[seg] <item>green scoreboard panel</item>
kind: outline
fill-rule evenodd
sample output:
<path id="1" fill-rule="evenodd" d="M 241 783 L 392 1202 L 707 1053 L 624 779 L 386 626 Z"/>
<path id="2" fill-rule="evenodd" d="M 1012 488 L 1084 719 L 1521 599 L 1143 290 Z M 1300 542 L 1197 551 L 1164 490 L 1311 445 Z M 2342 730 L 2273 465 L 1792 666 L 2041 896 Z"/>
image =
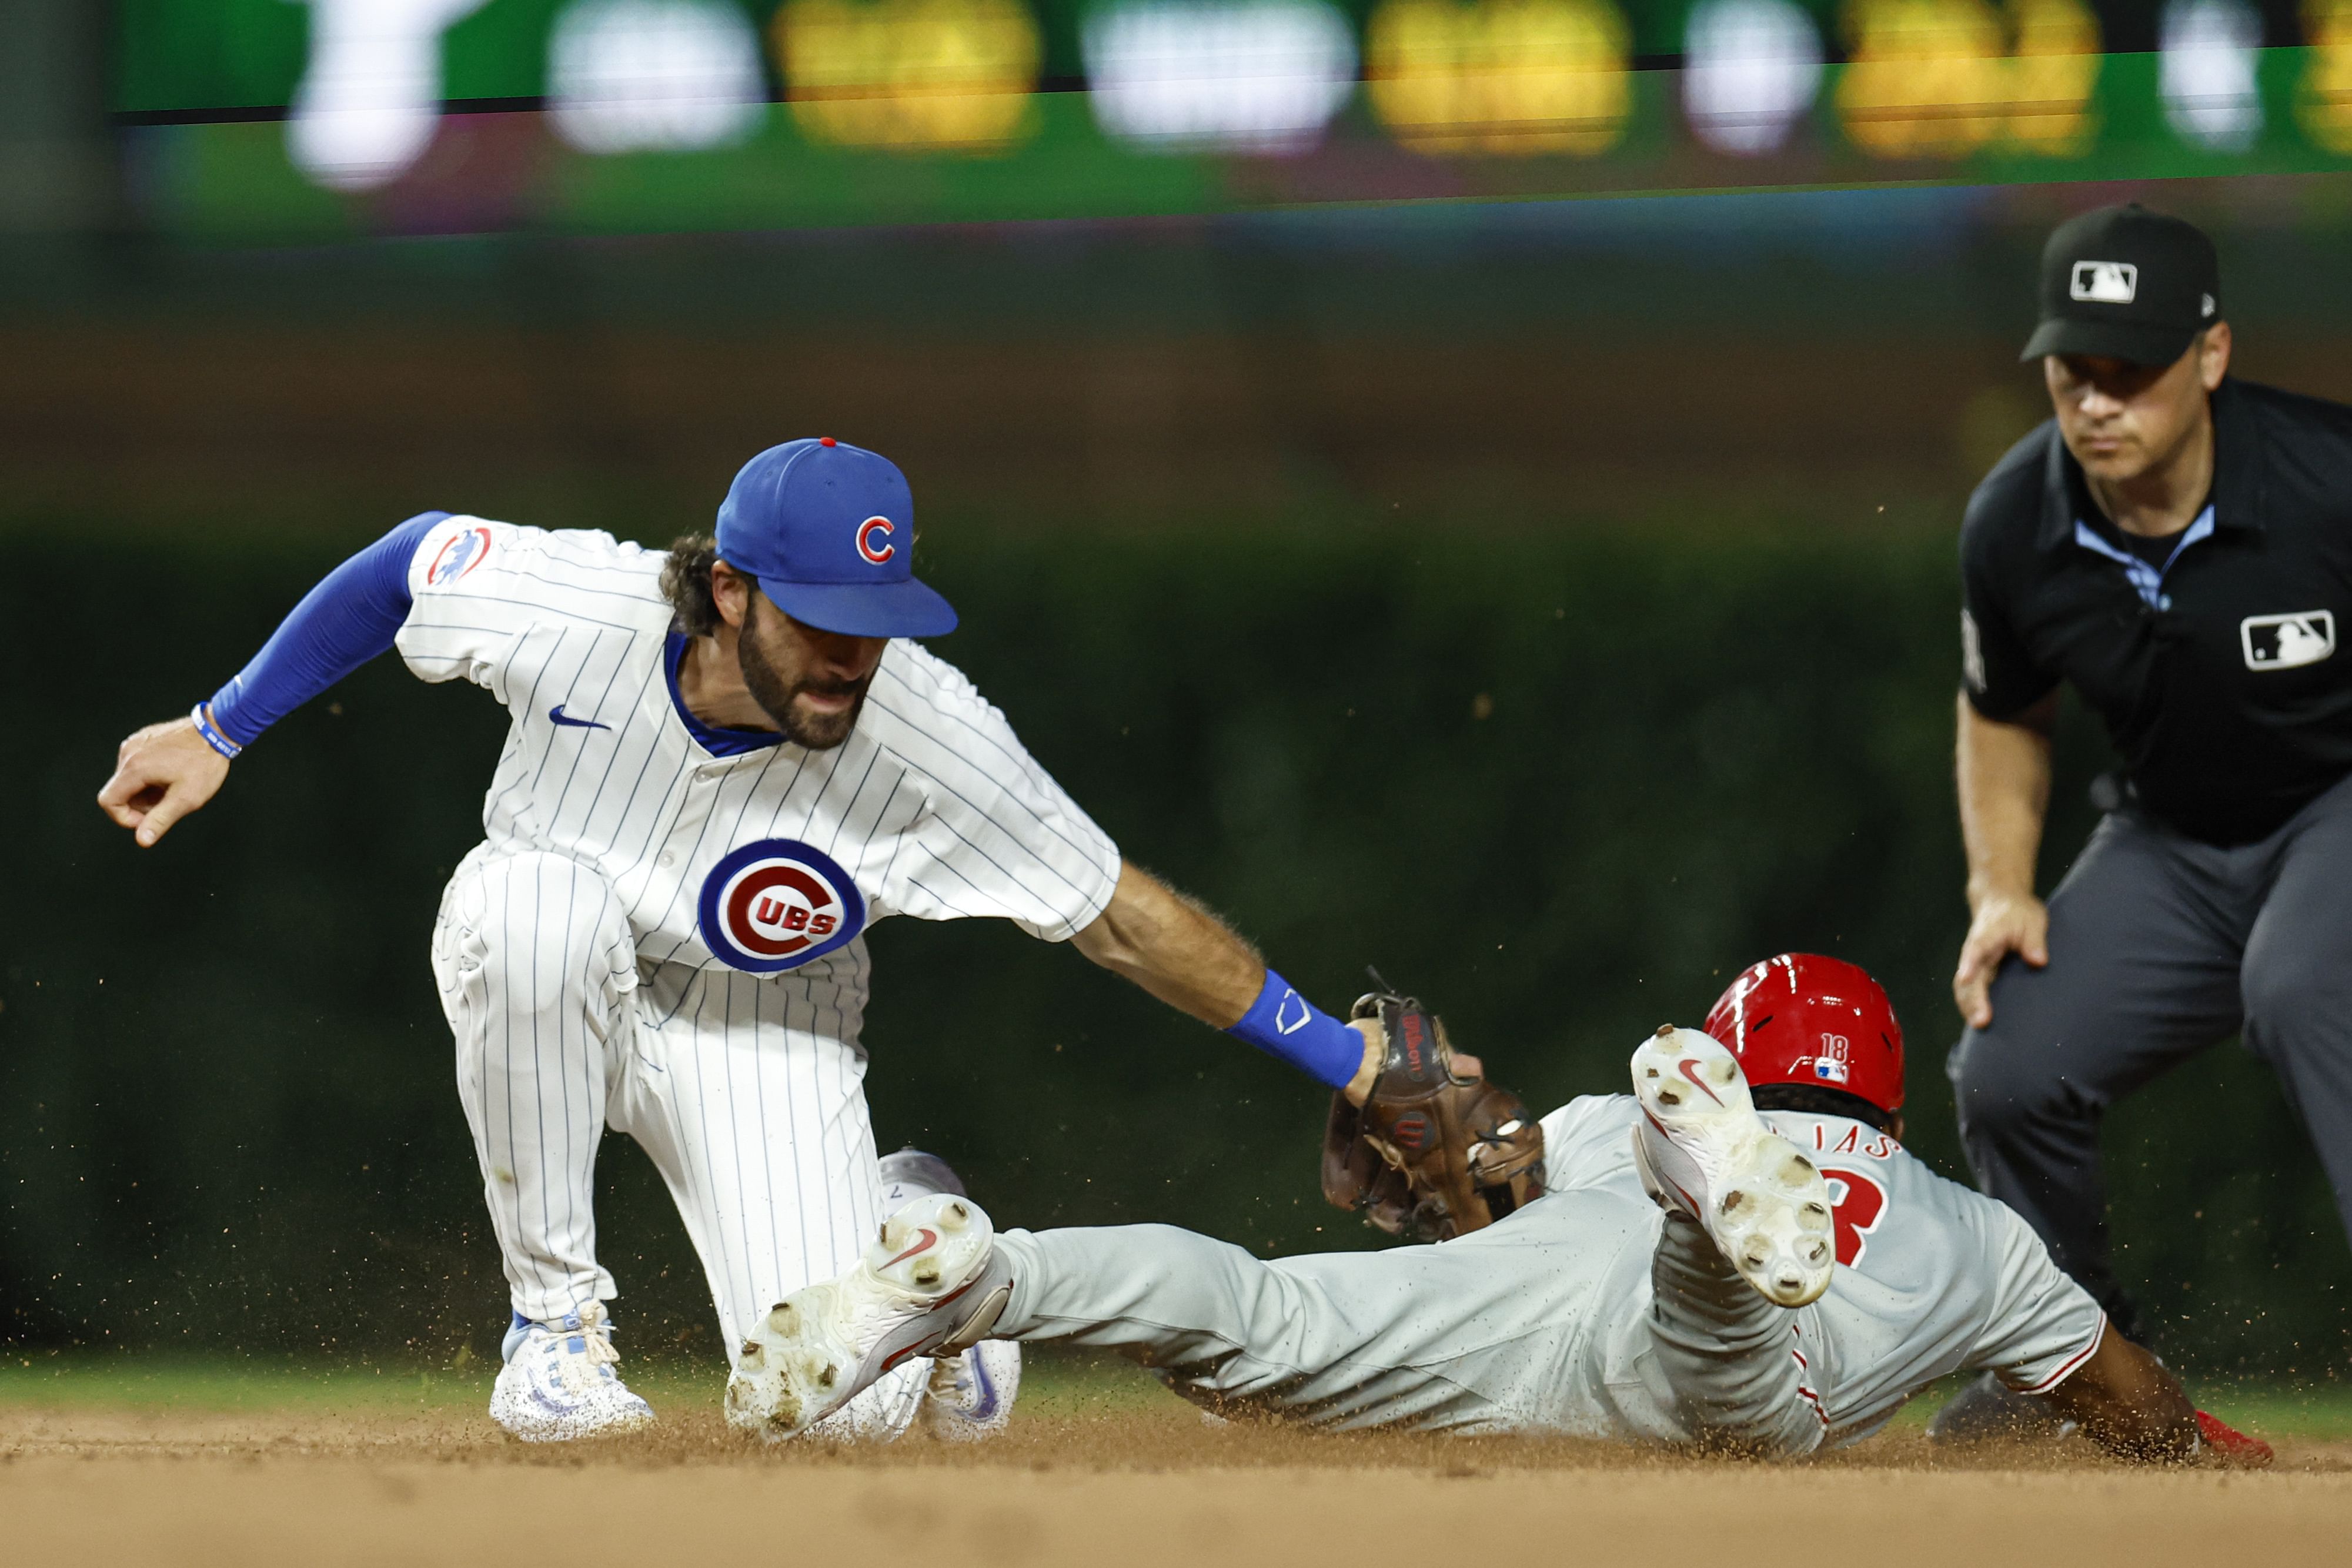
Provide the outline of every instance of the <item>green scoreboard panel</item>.
<path id="1" fill-rule="evenodd" d="M 2352 0 L 2179 0 L 2126 5 L 2074 0 L 121 0 L 111 107 L 130 133 L 154 142 L 143 190 L 166 225 L 226 236 L 270 237 L 522 226 L 592 231 L 740 228 L 1196 213 L 1327 204 L 1910 183 L 2148 178 L 2352 168 Z"/>

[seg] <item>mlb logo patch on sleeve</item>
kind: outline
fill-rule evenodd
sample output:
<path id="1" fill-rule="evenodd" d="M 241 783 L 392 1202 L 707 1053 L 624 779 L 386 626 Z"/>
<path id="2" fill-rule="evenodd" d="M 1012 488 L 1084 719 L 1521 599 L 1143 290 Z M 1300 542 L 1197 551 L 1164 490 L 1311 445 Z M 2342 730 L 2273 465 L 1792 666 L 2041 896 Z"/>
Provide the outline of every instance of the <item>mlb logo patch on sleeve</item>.
<path id="1" fill-rule="evenodd" d="M 2315 664 L 2331 656 L 2336 647 L 2336 628 L 2332 611 L 2321 610 L 2313 612 L 2251 616 L 2241 622 L 2241 641 L 2245 664 L 2249 669 L 2262 671 L 2293 668 Z"/>

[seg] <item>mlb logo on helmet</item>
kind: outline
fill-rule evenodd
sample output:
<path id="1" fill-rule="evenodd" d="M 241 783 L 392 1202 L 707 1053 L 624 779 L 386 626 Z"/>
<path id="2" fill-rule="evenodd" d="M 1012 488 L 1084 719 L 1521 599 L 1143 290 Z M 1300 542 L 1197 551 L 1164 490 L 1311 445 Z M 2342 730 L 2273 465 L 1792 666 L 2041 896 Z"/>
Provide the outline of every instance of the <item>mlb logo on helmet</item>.
<path id="1" fill-rule="evenodd" d="M 756 975 L 799 967 L 840 947 L 859 935 L 866 915 L 863 898 L 851 877 L 831 857 L 799 841 L 773 838 L 741 846 L 723 857 L 705 878 L 698 902 L 699 930 L 712 955 L 731 967 Z"/>
<path id="2" fill-rule="evenodd" d="M 803 626 L 853 637 L 930 637 L 954 630 L 957 616 L 943 597 L 911 575 L 913 517 L 910 489 L 898 467 L 877 454 L 821 436 L 788 442 L 758 454 L 739 471 L 717 516 L 716 543 L 719 558 L 756 580 L 764 597 Z"/>
<path id="3" fill-rule="evenodd" d="M 1732 982 L 1707 1015 L 1705 1030 L 1738 1055 L 1750 1085 L 1801 1084 L 1831 1086 L 1891 1113 L 1904 1103 L 1904 1059 L 1901 1030 L 1882 988 L 1867 973 L 1851 963 L 1820 955 L 1783 954 L 1749 967 Z"/>
<path id="4" fill-rule="evenodd" d="M 1812 1064 L 1813 1076 L 1818 1080 L 1843 1085 L 1849 1082 L 1851 1071 L 1849 1061 L 1849 1044 L 1846 1037 L 1824 1032 L 1821 1036 L 1821 1044 Z"/>

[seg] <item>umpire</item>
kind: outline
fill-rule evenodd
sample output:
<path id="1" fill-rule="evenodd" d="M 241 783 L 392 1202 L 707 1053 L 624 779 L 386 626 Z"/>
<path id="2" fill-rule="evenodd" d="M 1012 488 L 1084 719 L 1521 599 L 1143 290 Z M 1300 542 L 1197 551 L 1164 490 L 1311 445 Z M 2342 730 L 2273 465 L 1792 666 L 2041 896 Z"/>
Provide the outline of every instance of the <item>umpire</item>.
<path id="1" fill-rule="evenodd" d="M 2133 205 L 2091 211 L 2058 227 L 2042 254 L 2040 322 L 2021 358 L 2040 362 L 2055 413 L 2003 457 L 1970 498 L 1962 531 L 1964 692 L 1958 706 L 1957 777 L 1972 921 L 1952 983 L 1968 1028 L 1948 1061 L 1967 1155 L 1982 1189 L 2018 1209 L 2131 1339 L 2144 1329 L 2111 1270 L 2097 1138 L 2105 1108 L 2187 1057 L 2237 1033 L 2273 1070 L 2318 1151 L 2352 1228 L 2352 657 L 2338 655 L 2338 635 L 2352 625 L 2352 409 L 2234 380 L 2214 246 L 2190 224 Z M 2062 682 L 2100 714 L 2124 765 L 2102 821 L 2045 906 L 2033 887 L 2052 774 L 2052 731 Z"/>

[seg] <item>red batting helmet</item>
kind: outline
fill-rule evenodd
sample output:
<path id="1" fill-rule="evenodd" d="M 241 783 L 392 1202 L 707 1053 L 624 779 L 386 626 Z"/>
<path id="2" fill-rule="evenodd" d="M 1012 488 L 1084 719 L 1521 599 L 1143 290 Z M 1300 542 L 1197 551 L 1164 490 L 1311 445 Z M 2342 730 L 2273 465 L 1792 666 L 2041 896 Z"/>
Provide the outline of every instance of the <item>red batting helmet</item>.
<path id="1" fill-rule="evenodd" d="M 1750 1085 L 1801 1084 L 1844 1091 L 1889 1113 L 1900 1110 L 1904 1100 L 1904 1054 L 1901 1030 L 1884 990 L 1864 970 L 1850 963 L 1819 955 L 1784 954 L 1755 965 L 1742 973 L 1718 998 L 1705 1021 L 1705 1030 L 1738 1057 Z"/>

